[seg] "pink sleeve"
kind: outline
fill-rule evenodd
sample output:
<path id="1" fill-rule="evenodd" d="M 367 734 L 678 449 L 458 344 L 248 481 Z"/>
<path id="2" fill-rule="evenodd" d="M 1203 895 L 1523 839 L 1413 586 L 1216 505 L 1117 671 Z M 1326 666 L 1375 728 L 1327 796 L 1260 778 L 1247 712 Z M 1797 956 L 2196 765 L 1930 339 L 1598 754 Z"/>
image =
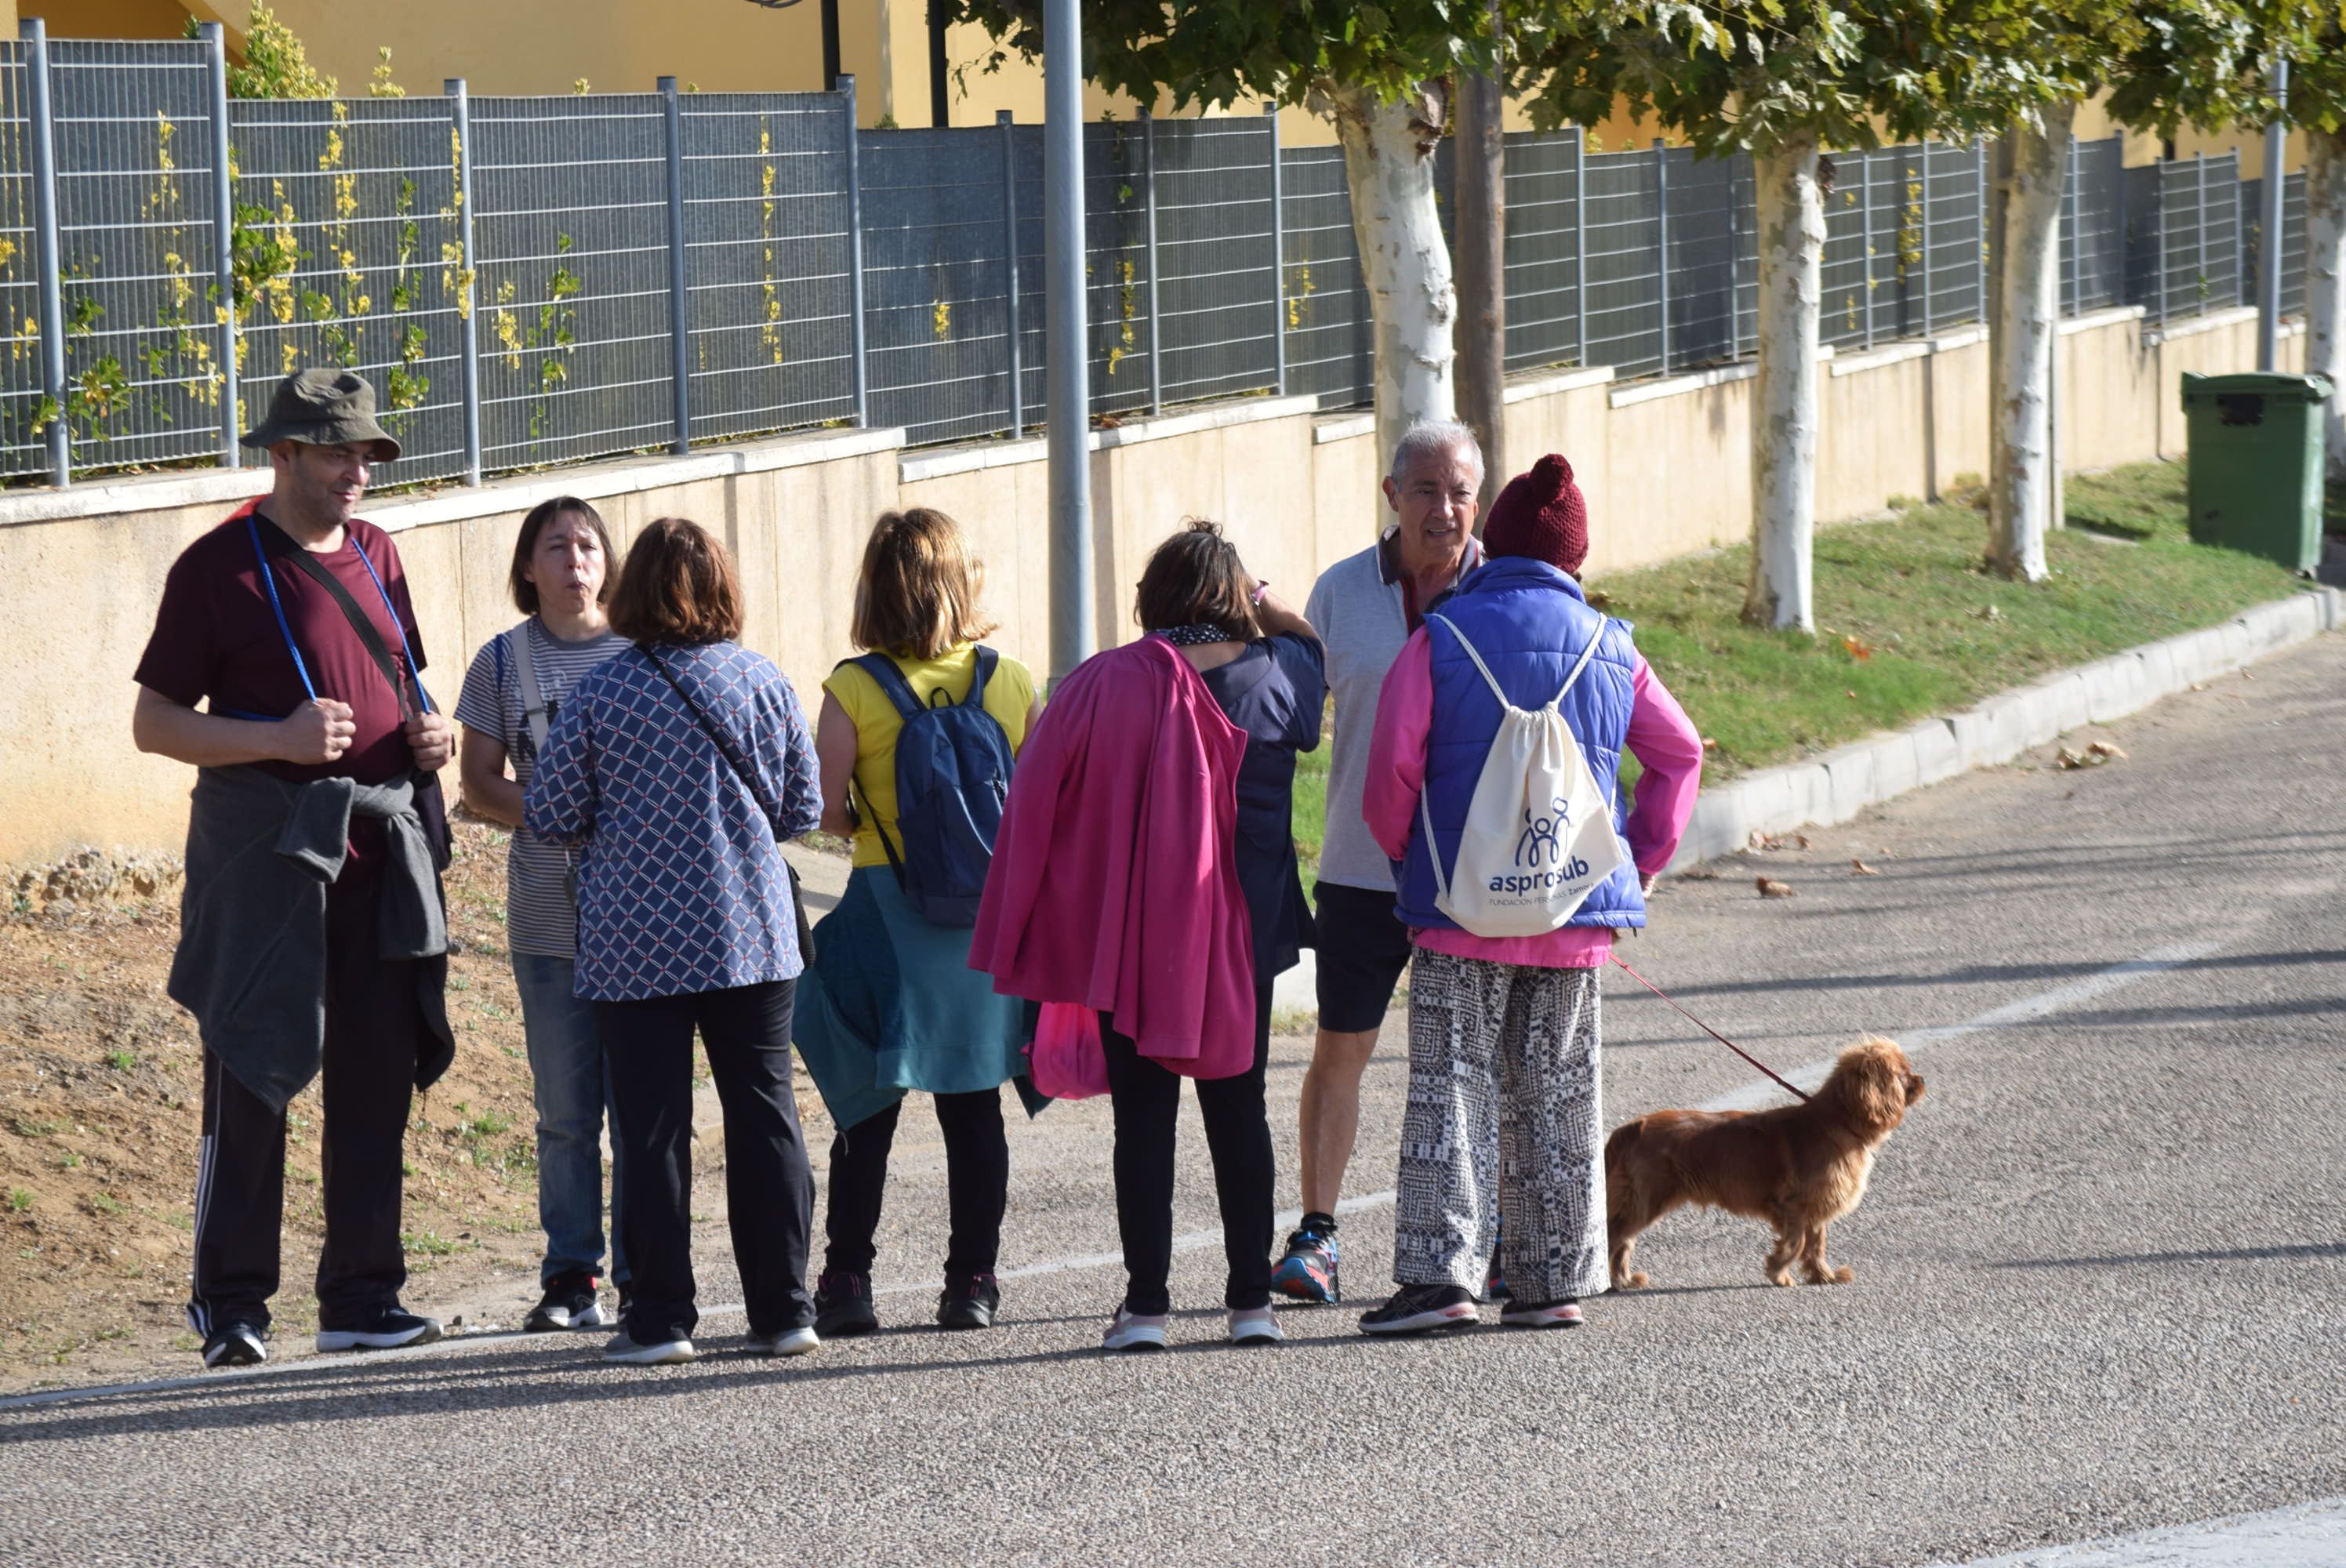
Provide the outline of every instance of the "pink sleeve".
<path id="1" fill-rule="evenodd" d="M 1633 676 L 1633 705 L 1626 742 L 1643 768 L 1624 831 L 1640 874 L 1651 876 L 1664 870 L 1678 849 L 1688 824 L 1699 785 L 1703 751 L 1699 732 L 1641 655 Z"/>
<path id="2" fill-rule="evenodd" d="M 1430 636 L 1423 626 L 1412 635 L 1382 683 L 1364 782 L 1362 817 L 1372 834 L 1389 859 L 1399 860 L 1405 855 L 1423 780 L 1432 706 Z"/>

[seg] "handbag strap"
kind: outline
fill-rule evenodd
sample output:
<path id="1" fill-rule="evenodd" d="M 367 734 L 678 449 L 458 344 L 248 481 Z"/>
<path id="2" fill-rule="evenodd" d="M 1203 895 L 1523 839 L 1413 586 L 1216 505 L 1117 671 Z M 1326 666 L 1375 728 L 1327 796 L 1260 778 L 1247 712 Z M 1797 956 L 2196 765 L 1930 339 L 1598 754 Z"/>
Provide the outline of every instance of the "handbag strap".
<path id="1" fill-rule="evenodd" d="M 780 845 L 781 840 L 780 809 L 730 737 L 719 727 L 698 700 L 647 643 L 637 643 L 635 647 L 672 687 L 704 733 L 711 739 L 746 789 Z"/>

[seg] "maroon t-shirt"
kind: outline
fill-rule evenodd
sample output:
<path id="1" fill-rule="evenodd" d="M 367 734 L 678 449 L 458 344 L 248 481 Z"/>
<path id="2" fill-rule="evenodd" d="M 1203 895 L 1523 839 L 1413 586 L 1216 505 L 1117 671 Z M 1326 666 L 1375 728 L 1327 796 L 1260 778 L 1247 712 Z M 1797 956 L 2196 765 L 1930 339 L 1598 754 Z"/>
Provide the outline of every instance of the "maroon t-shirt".
<path id="1" fill-rule="evenodd" d="M 169 570 L 149 641 L 134 674 L 138 683 L 182 706 L 278 718 L 309 699 L 260 575 L 260 567 L 242 511 L 189 545 Z M 338 761 L 312 766 L 264 760 L 256 767 L 296 783 L 338 775 L 376 785 L 401 776 L 413 765 L 398 697 L 337 602 L 283 553 L 300 547 L 261 514 L 258 524 L 286 621 L 319 697 L 341 700 L 352 709 L 353 743 Z M 425 659 L 396 549 L 383 530 L 354 518 L 342 546 L 312 557 L 327 567 L 375 626 L 414 693 L 401 634 L 420 671 Z M 382 579 L 382 593 L 358 555 L 362 549 Z M 397 625 L 385 613 L 384 592 L 398 614 Z M 353 842 L 362 855 L 373 846 Z"/>

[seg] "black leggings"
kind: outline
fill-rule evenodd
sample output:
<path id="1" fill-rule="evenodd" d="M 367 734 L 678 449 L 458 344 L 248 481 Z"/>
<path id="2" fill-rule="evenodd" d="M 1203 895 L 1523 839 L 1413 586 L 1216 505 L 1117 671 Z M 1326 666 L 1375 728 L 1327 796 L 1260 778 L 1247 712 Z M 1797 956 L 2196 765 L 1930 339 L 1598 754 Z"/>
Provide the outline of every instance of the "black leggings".
<path id="1" fill-rule="evenodd" d="M 998 1089 L 932 1095 L 946 1149 L 950 1236 L 945 1268 L 950 1278 L 993 1274 L 996 1267 L 1009 1170 L 1009 1156 Z M 826 1215 L 827 1245 L 825 1272 L 869 1274 L 872 1266 L 889 1159 L 903 1099 L 835 1135 L 831 1154 Z"/>
<path id="2" fill-rule="evenodd" d="M 1182 1076 L 1137 1054 L 1132 1040 L 1114 1031 L 1109 1015 L 1100 1015 L 1115 1126 L 1114 1168 L 1119 1226 L 1128 1278 L 1125 1306 L 1137 1315 L 1168 1311 L 1176 1132 Z M 1215 1175 L 1228 1266 L 1225 1304 L 1235 1310 L 1260 1308 L 1269 1304 L 1276 1166 L 1265 1105 L 1265 1079 L 1271 993 L 1267 983 L 1257 988 L 1254 1057 L 1250 1070 L 1229 1078 L 1196 1081 L 1197 1094 Z"/>

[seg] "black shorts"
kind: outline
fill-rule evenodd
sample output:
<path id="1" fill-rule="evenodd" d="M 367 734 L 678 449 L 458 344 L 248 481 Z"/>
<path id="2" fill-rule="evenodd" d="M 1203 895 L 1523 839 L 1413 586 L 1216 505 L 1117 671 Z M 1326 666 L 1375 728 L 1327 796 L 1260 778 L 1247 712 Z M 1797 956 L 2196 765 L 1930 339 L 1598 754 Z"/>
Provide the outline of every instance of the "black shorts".
<path id="1" fill-rule="evenodd" d="M 1319 1027 L 1339 1033 L 1360 1033 L 1379 1029 L 1413 950 L 1409 929 L 1395 917 L 1396 896 L 1390 891 L 1367 890 L 1323 882 L 1318 883 L 1315 949 Z"/>

